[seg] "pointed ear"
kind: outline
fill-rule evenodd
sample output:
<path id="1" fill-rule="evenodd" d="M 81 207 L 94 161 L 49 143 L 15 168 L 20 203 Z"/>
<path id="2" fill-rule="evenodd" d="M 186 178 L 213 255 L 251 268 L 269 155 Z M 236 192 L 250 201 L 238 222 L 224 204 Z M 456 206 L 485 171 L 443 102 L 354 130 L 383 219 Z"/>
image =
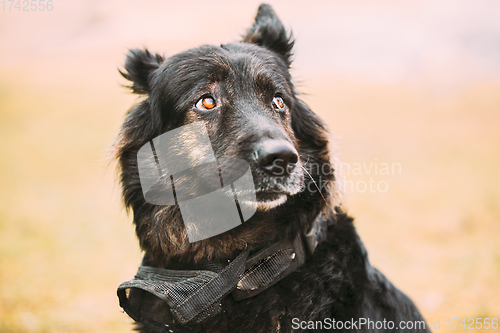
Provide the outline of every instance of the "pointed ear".
<path id="1" fill-rule="evenodd" d="M 291 63 L 292 50 L 294 43 L 292 35 L 288 35 L 283 25 L 270 5 L 264 4 L 260 4 L 254 24 L 247 32 L 242 41 L 249 43 L 253 43 L 264 47 L 280 55 L 289 67 Z"/>
<path id="2" fill-rule="evenodd" d="M 164 59 L 164 57 L 158 54 L 151 53 L 146 49 L 142 50 L 138 49 L 133 49 L 128 52 L 125 62 L 124 71 L 119 70 L 120 74 L 126 79 L 132 82 L 131 88 L 134 93 L 141 94 L 146 94 L 150 92 L 150 81 L 151 75 L 155 70 L 159 68 Z"/>

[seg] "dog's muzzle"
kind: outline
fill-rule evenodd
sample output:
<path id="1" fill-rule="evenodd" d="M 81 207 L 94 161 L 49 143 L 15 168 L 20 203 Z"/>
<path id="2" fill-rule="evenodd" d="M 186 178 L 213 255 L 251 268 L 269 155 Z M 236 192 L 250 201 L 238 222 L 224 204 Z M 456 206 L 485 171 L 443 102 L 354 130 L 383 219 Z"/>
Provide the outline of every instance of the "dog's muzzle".
<path id="1" fill-rule="evenodd" d="M 248 259 L 250 248 L 246 247 L 235 259 L 226 266 L 219 269 L 215 265 L 213 270 L 175 270 L 145 266 L 140 267 L 134 279 L 122 283 L 118 288 L 117 292 L 121 306 L 129 316 L 138 322 L 142 322 L 158 332 L 183 332 L 177 326 L 192 328 L 188 331 L 193 332 L 193 326 L 221 312 L 221 300 L 229 294 L 237 301 L 252 297 L 265 290 L 281 280 L 301 266 L 306 260 L 304 245 L 312 256 L 317 245 L 326 238 L 327 224 L 331 223 L 332 219 L 325 219 L 321 213 L 314 221 L 308 233 L 298 233 L 292 242 L 284 240 L 260 251 Z M 159 319 L 154 317 L 154 311 L 148 310 L 148 305 L 155 304 L 145 301 L 145 293 L 151 294 L 164 301 L 170 309 L 172 320 Z"/>

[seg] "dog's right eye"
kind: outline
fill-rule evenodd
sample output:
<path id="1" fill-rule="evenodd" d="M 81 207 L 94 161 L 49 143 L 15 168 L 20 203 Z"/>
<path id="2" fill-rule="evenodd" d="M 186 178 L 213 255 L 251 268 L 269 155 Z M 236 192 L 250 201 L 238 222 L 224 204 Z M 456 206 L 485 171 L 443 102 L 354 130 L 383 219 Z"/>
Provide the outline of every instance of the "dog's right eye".
<path id="1" fill-rule="evenodd" d="M 200 110 L 210 110 L 214 108 L 215 108 L 216 104 L 215 100 L 213 97 L 209 96 L 204 96 L 206 97 L 202 97 L 196 104 L 196 108 Z"/>
<path id="2" fill-rule="evenodd" d="M 286 106 L 282 97 L 278 96 L 275 96 L 273 99 L 272 104 L 275 109 L 279 111 L 284 111 L 286 110 Z"/>

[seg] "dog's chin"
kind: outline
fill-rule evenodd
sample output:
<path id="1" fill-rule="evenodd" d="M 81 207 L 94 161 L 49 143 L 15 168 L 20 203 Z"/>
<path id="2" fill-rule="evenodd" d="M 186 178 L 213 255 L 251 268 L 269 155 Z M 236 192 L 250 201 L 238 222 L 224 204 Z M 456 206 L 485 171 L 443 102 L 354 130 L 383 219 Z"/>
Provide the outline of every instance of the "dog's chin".
<path id="1" fill-rule="evenodd" d="M 246 201 L 240 200 L 239 204 L 244 207 L 252 208 L 261 211 L 267 211 L 277 207 L 285 203 L 288 198 L 287 194 L 283 193 L 274 193 L 271 195 L 258 196 L 256 201 Z"/>
<path id="2" fill-rule="evenodd" d="M 241 209 L 247 209 L 250 211 L 268 211 L 273 209 L 286 203 L 289 197 L 297 194 L 305 189 L 305 186 L 303 182 L 303 175 L 298 174 L 284 182 L 280 183 L 274 179 L 264 182 L 260 181 L 251 195 L 249 195 L 249 190 L 237 191 L 235 193 L 238 199 Z M 228 196 L 233 197 L 233 191 L 227 191 Z M 263 182 L 266 185 L 262 185 Z"/>
<path id="3" fill-rule="evenodd" d="M 268 199 L 259 200 L 256 202 L 256 206 L 257 210 L 265 211 L 270 210 L 283 204 L 287 201 L 288 197 L 286 194 L 280 193 L 282 194 L 278 194 L 273 198 L 266 198 Z"/>
<path id="4" fill-rule="evenodd" d="M 256 191 L 256 201 L 240 201 L 240 205 L 253 208 L 260 211 L 267 211 L 273 209 L 286 203 L 290 195 L 298 194 L 303 188 L 300 187 L 287 190 L 279 191 Z"/>

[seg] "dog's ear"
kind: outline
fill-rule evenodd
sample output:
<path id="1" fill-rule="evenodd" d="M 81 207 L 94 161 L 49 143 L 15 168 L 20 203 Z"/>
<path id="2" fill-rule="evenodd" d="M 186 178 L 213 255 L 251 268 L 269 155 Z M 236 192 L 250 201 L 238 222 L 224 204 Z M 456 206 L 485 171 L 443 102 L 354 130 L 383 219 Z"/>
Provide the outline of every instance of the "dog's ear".
<path id="1" fill-rule="evenodd" d="M 141 94 L 146 94 L 150 92 L 150 81 L 151 75 L 155 70 L 159 68 L 164 59 L 164 57 L 158 54 L 153 54 L 146 49 L 142 50 L 138 49 L 133 49 L 128 52 L 125 63 L 124 71 L 119 70 L 120 74 L 126 79 L 132 82 L 131 88 L 134 93 Z"/>
<path id="2" fill-rule="evenodd" d="M 292 127 L 296 137 L 299 141 L 300 145 L 306 150 L 314 151 L 318 153 L 327 153 L 328 149 L 328 136 L 326 126 L 320 117 L 317 116 L 305 103 L 298 99 L 297 99 L 292 112 Z"/>
<path id="3" fill-rule="evenodd" d="M 280 55 L 289 67 L 291 63 L 292 50 L 294 43 L 292 35 L 288 35 L 283 25 L 270 5 L 265 4 L 261 4 L 258 9 L 254 24 L 243 38 L 242 42 L 253 43 L 262 46 Z"/>

